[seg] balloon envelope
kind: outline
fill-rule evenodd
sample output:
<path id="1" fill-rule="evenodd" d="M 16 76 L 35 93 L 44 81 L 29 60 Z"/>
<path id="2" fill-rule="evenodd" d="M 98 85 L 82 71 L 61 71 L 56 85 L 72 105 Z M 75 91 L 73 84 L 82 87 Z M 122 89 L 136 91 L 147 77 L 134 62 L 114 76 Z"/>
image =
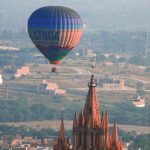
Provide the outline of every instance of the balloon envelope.
<path id="1" fill-rule="evenodd" d="M 45 57 L 49 60 L 51 64 L 59 64 L 61 59 L 67 55 L 77 44 L 78 43 L 83 32 L 83 23 L 79 15 L 73 10 L 69 8 L 60 6 L 46 6 L 48 7 L 43 7 L 38 9 L 34 12 L 33 12 L 28 21 L 28 32 L 31 39 L 34 44 Z"/>

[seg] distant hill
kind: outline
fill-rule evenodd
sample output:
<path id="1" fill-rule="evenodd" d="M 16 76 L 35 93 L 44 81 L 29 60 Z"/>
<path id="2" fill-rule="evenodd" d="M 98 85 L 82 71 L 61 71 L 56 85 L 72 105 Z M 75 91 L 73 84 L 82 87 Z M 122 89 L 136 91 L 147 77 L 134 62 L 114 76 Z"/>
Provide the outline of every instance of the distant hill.
<path id="1" fill-rule="evenodd" d="M 0 30 L 2 30 L 6 28 L 9 28 L 14 30 L 18 30 L 26 27 L 27 22 L 28 18 L 33 11 L 38 8 L 43 6 L 52 5 L 62 5 L 70 7 L 78 11 L 81 15 L 85 23 L 90 29 L 107 30 L 140 30 L 148 28 L 150 29 L 150 21 L 149 17 L 150 11 L 149 7 L 150 5 L 150 0 L 95 0 L 54 0 L 24 0 L 26 1 L 20 0 L 2 0 L 0 8 L 0 14 L 1 18 L 0 25 Z"/>

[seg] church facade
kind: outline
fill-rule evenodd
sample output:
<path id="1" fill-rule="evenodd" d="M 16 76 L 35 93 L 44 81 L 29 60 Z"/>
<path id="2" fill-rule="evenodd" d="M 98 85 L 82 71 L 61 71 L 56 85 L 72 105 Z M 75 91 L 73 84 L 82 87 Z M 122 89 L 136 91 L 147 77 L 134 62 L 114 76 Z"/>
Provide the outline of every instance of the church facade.
<path id="1" fill-rule="evenodd" d="M 114 124 L 112 133 L 109 132 L 108 112 L 102 113 L 102 115 L 100 115 L 100 109 L 99 109 L 97 97 L 96 92 L 96 82 L 93 75 L 92 75 L 90 81 L 88 85 L 89 88 L 84 108 L 78 116 L 76 111 L 74 115 L 73 126 L 73 145 L 72 149 L 75 150 L 123 150 L 122 140 L 118 138 L 118 132 L 117 127 L 115 122 Z M 64 124 L 62 119 L 62 121 L 59 136 L 58 136 L 56 144 L 54 146 L 54 150 L 69 150 L 69 145 L 65 136 L 64 131 Z"/>

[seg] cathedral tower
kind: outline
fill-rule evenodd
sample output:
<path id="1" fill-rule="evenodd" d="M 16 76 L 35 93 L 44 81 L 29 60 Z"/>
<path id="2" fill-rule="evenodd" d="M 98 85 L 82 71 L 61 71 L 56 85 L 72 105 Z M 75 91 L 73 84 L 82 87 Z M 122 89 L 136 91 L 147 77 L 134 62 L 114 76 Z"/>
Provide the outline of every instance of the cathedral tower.
<path id="1" fill-rule="evenodd" d="M 78 117 L 77 114 L 77 112 L 75 112 L 73 124 L 73 150 L 122 150 L 122 141 L 118 139 L 118 133 L 117 128 L 115 122 L 114 124 L 112 136 L 111 134 L 110 136 L 108 124 L 109 125 L 108 119 L 108 115 L 107 111 L 104 115 L 103 112 L 101 117 L 100 115 L 99 108 L 96 93 L 96 82 L 93 75 L 92 74 L 89 84 L 88 83 L 89 88 L 87 96 L 85 105 L 83 111 L 82 110 Z"/>
<path id="2" fill-rule="evenodd" d="M 118 138 L 118 132 L 117 128 L 116 123 L 114 123 L 113 130 L 112 134 L 109 133 L 109 129 L 108 112 L 104 113 L 100 116 L 100 111 L 96 94 L 96 79 L 95 81 L 93 74 L 90 81 L 88 85 L 89 88 L 84 108 L 78 116 L 76 111 L 74 115 L 73 126 L 73 150 L 123 150 L 122 141 L 122 140 Z M 64 134 L 64 126 L 63 119 L 61 123 L 60 132 L 57 141 L 57 142 L 54 146 L 54 150 L 69 150 L 68 144 Z"/>

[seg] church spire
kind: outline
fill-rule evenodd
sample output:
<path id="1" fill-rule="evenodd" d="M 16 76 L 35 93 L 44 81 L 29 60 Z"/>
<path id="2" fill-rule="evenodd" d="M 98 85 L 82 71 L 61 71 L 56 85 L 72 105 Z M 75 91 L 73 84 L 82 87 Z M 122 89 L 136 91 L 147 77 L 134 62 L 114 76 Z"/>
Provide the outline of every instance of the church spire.
<path id="1" fill-rule="evenodd" d="M 101 124 L 99 109 L 97 98 L 96 93 L 96 88 L 95 90 L 96 84 L 96 80 L 94 78 L 94 74 L 93 76 L 92 74 L 91 79 L 88 85 L 89 87 L 88 93 L 85 106 L 84 109 L 85 123 L 88 127 L 92 127 L 97 128 L 95 127 L 100 127 L 100 122 Z"/>
<path id="2" fill-rule="evenodd" d="M 76 111 L 75 111 L 73 123 L 73 129 L 77 128 L 78 124 L 77 113 Z"/>
<path id="3" fill-rule="evenodd" d="M 119 149 L 120 150 L 124 149 L 123 148 L 122 139 L 120 139 L 119 142 L 119 147 L 118 145 Z"/>
<path id="4" fill-rule="evenodd" d="M 60 140 L 63 141 L 64 141 L 65 137 L 65 133 L 64 126 L 63 118 L 62 117 L 61 123 L 60 130 L 58 138 L 59 142 Z"/>
<path id="5" fill-rule="evenodd" d="M 63 118 L 62 119 L 60 129 L 59 135 L 57 141 L 58 142 L 54 145 L 53 149 L 56 150 L 69 150 L 69 146 L 67 142 L 67 140 L 65 136 L 65 132 Z"/>
<path id="6" fill-rule="evenodd" d="M 115 121 L 114 124 L 112 136 L 112 142 L 113 146 L 116 146 L 117 148 L 118 142 L 118 132 L 117 127 Z"/>
<path id="7" fill-rule="evenodd" d="M 83 127 L 85 122 L 84 117 L 83 111 L 81 111 L 79 118 L 79 124 L 82 128 Z"/>
<path id="8" fill-rule="evenodd" d="M 105 119 L 105 133 L 109 132 L 109 125 L 108 116 L 108 112 L 106 110 L 104 121 Z"/>

